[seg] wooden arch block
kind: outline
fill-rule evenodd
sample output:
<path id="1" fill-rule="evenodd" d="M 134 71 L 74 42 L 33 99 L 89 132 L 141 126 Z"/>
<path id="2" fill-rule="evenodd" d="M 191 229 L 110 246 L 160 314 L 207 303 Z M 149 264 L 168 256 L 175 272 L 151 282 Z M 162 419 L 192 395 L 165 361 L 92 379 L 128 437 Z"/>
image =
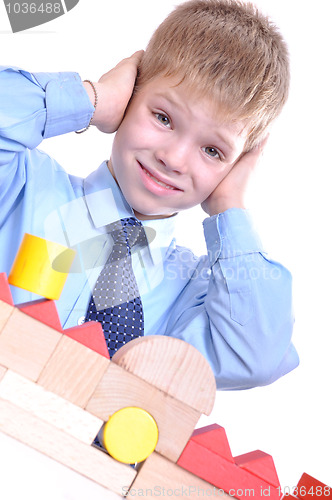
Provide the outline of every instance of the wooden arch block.
<path id="1" fill-rule="evenodd" d="M 162 391 L 203 414 L 209 415 L 213 409 L 216 391 L 216 382 L 210 365 L 198 350 L 189 344 L 176 338 L 161 336 L 148 336 L 136 339 L 123 346 L 112 358 L 113 362 Z"/>

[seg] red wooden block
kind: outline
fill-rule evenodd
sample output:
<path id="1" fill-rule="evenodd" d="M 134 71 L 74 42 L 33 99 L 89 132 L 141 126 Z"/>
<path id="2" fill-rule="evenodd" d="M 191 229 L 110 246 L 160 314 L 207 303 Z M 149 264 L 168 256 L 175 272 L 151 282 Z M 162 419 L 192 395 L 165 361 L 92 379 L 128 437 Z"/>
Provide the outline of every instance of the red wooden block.
<path id="1" fill-rule="evenodd" d="M 276 487 L 280 487 L 279 479 L 277 473 L 272 456 L 269 455 L 259 450 L 255 450 L 257 451 L 250 452 L 234 458 L 235 462 L 238 466 L 263 479 L 268 483 Z"/>
<path id="2" fill-rule="evenodd" d="M 194 433 L 195 435 L 190 439 L 178 461 L 177 464 L 199 477 L 228 493 L 230 495 L 240 499 L 250 496 L 259 497 L 269 497 L 270 500 L 277 500 L 281 497 L 281 493 L 278 480 L 278 487 L 269 483 L 263 478 L 227 459 L 223 456 L 224 452 L 224 439 L 220 440 L 222 445 L 221 454 L 211 438 L 212 434 L 217 435 L 218 426 L 214 425 L 212 429 L 208 425 L 207 438 L 207 447 L 204 441 L 204 428 Z M 273 469 L 270 476 L 274 477 L 275 468 L 273 463 Z M 263 474 L 269 476 L 265 470 Z M 197 433 L 199 437 L 197 443 Z M 241 456 L 239 460 L 241 463 Z"/>
<path id="3" fill-rule="evenodd" d="M 63 330 L 63 333 L 73 339 L 84 345 L 92 350 L 109 359 L 109 355 L 103 331 L 100 323 L 95 321 L 90 321 L 78 326 Z"/>
<path id="4" fill-rule="evenodd" d="M 294 494 L 300 499 L 321 500 L 325 500 L 332 497 L 332 489 L 328 486 L 307 474 L 305 472 L 301 477 L 294 492 Z"/>
<path id="5" fill-rule="evenodd" d="M 13 306 L 14 305 L 7 277 L 6 273 L 0 273 L 0 300 L 1 300 Z"/>
<path id="6" fill-rule="evenodd" d="M 203 428 L 195 429 L 191 437 L 191 440 L 201 445 L 227 460 L 234 463 L 234 459 L 232 455 L 226 434 L 225 429 L 217 424 L 212 424 Z"/>
<path id="7" fill-rule="evenodd" d="M 43 323 L 60 332 L 63 332 L 62 327 L 54 301 L 45 299 L 41 299 L 31 302 L 22 304 L 18 306 L 22 312 L 29 315 Z"/>

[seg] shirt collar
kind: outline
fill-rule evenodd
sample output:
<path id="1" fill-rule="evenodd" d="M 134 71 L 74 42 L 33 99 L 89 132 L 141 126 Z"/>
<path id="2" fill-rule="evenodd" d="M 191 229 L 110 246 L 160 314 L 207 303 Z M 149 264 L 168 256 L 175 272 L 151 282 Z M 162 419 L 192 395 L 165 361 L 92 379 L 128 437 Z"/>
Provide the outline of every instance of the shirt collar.
<path id="1" fill-rule="evenodd" d="M 118 185 L 107 167 L 107 163 L 105 160 L 97 170 L 91 173 L 84 181 L 84 191 L 85 201 L 93 223 L 97 229 L 101 229 L 110 224 L 120 219 L 135 216 L 132 209 L 125 199 Z M 149 256 L 155 264 L 165 259 L 174 246 L 175 216 L 163 219 L 154 219 L 141 221 L 149 241 L 148 250 Z"/>

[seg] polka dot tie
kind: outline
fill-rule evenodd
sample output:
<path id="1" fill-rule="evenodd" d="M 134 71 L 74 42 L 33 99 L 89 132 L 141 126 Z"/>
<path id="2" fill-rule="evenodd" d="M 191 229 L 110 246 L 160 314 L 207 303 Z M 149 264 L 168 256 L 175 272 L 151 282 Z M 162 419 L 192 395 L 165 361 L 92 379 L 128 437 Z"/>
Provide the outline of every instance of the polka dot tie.
<path id="1" fill-rule="evenodd" d="M 85 321 L 95 320 L 101 322 L 110 357 L 123 345 L 133 339 L 143 335 L 144 331 L 144 322 L 142 304 L 132 266 L 131 257 L 131 250 L 134 245 L 146 245 L 146 237 L 141 222 L 132 216 L 112 224 L 111 233 L 113 240 L 113 247 L 110 255 L 96 282 L 87 311 Z"/>

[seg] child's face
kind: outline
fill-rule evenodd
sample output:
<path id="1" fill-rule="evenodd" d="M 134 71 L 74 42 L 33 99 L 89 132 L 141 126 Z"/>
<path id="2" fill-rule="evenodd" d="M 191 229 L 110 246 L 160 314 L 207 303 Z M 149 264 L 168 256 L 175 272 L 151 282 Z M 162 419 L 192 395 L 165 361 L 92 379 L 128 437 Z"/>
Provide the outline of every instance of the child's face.
<path id="1" fill-rule="evenodd" d="M 187 209 L 203 202 L 214 190 L 227 174 L 243 150 L 246 139 L 243 123 L 238 122 L 222 123 L 216 119 L 210 101 L 206 100 L 199 101 L 188 93 L 184 84 L 175 86 L 170 78 L 157 78 L 143 87 L 133 98 L 115 137 L 109 168 L 116 179 L 127 201 L 134 210 L 137 217 L 143 219 L 167 217 L 181 210 Z"/>

